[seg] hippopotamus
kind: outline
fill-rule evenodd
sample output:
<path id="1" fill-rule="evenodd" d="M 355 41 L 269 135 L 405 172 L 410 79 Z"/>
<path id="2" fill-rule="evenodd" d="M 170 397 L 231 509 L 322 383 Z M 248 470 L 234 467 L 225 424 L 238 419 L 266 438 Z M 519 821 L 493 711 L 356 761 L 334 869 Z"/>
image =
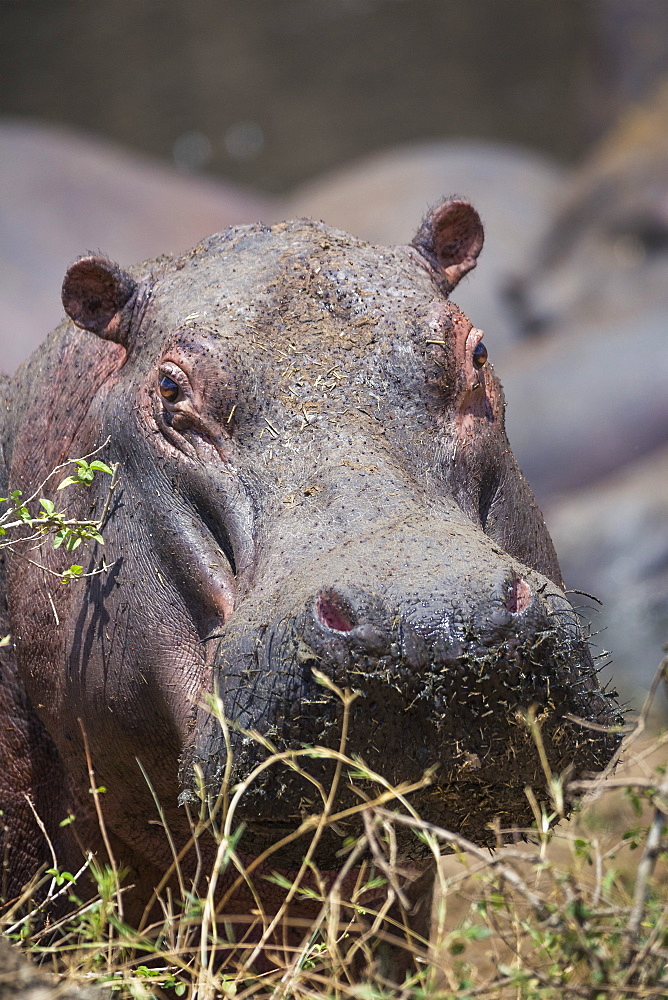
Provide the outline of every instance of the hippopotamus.
<path id="1" fill-rule="evenodd" d="M 72 557 L 48 545 L 28 562 L 13 550 L 6 555 L 4 613 L 11 644 L 2 650 L 0 769 L 5 895 L 11 897 L 50 855 L 46 832 L 60 862 L 75 871 L 81 845 L 105 858 L 105 847 L 93 811 L 89 764 L 100 787 L 106 833 L 117 862 L 130 871 L 126 911 L 140 912 L 172 858 L 163 823 L 177 849 L 188 841 L 192 813 L 236 786 L 236 852 L 251 859 L 281 843 L 270 857 L 271 868 L 290 873 L 299 866 L 311 837 L 289 838 L 303 820 L 324 811 L 320 790 L 330 788 L 346 711 L 345 755 L 360 762 L 362 794 L 372 795 L 374 772 L 387 787 L 415 788 L 407 800 L 422 818 L 490 846 L 534 820 L 525 787 L 547 803 L 545 768 L 575 776 L 604 769 L 618 743 L 615 699 L 600 690 L 586 636 L 565 593 L 555 551 L 535 500 L 512 455 L 504 429 L 504 397 L 482 334 L 448 297 L 460 279 L 475 266 L 484 238 L 479 216 L 467 200 L 450 198 L 428 214 L 410 246 L 378 247 L 310 220 L 234 227 L 205 239 L 188 252 L 126 269 L 99 255 L 72 263 L 62 285 L 66 320 L 2 389 L 2 488 L 33 491 L 66 459 L 93 454 L 120 472 L 111 496 L 107 476 L 68 491 L 70 517 L 104 516 L 104 572 L 99 544 L 93 542 L 83 568 L 92 574 L 63 586 L 45 570 L 63 571 Z M 358 795 L 342 780 L 336 805 L 340 821 L 323 829 L 311 859 L 325 873 L 340 868 L 346 849 L 362 832 Z M 406 826 L 396 828 L 398 858 L 419 872 L 429 865 L 432 850 Z M 269 755 L 310 749 L 298 765 L 261 766 Z M 541 731 L 542 753 L 521 717 L 531 710 Z M 242 887 L 230 906 L 256 905 Z M 53 476 L 44 495 L 60 499 Z"/>

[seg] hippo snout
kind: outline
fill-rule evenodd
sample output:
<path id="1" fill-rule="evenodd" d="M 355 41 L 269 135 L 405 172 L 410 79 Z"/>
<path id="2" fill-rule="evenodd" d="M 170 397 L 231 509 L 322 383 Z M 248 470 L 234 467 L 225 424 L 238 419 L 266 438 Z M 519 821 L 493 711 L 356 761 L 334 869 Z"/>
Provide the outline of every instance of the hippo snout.
<path id="1" fill-rule="evenodd" d="M 417 672 L 427 668 L 432 661 L 453 662 L 464 653 L 467 643 L 473 639 L 482 648 L 508 645 L 508 649 L 517 647 L 518 637 L 544 633 L 556 625 L 551 616 L 560 615 L 562 630 L 577 631 L 577 623 L 571 606 L 548 581 L 536 574 L 511 568 L 502 571 L 499 583 L 477 598 L 474 614 L 467 615 L 452 594 L 418 593 L 395 602 L 380 601 L 364 591 L 343 587 L 325 587 L 317 593 L 305 615 L 304 637 L 317 659 L 324 664 L 340 662 L 346 657 L 370 662 L 393 657 L 398 668 L 405 665 Z M 550 586 L 550 595 L 544 596 Z"/>
<path id="2" fill-rule="evenodd" d="M 351 640 L 367 643 L 373 652 L 374 643 L 381 641 L 379 631 L 365 622 L 360 622 L 359 616 L 349 599 L 335 589 L 330 588 L 321 590 L 314 601 L 314 617 L 324 628 L 335 632 L 348 633 Z M 500 607 L 492 612 L 494 622 L 498 624 L 508 624 L 512 616 L 526 611 L 533 601 L 533 594 L 530 583 L 515 573 L 511 573 L 504 588 L 507 593 L 507 597 Z"/>
<path id="3" fill-rule="evenodd" d="M 381 591 L 343 579 L 304 594 L 298 606 L 265 629 L 260 639 L 245 616 L 233 617 L 215 658 L 224 700 L 237 730 L 233 738 L 235 776 L 243 779 L 266 755 L 266 750 L 240 729 L 266 732 L 278 750 L 314 746 L 338 749 L 343 715 L 342 701 L 319 676 L 356 695 L 350 712 L 346 752 L 393 784 L 418 783 L 428 771 L 431 783 L 412 796 L 422 817 L 448 825 L 482 842 L 493 838 L 486 825 L 498 814 L 509 828 L 533 820 L 523 788 L 542 788 L 546 780 L 538 751 L 524 719 L 530 711 L 539 722 L 546 756 L 555 775 L 564 772 L 577 760 L 578 772 L 599 770 L 614 750 L 618 737 L 587 728 L 578 718 L 609 727 L 617 722 L 612 703 L 597 687 L 591 654 L 571 605 L 559 588 L 535 571 L 501 559 L 486 575 L 438 590 L 436 572 L 422 573 L 423 587 L 416 586 L 419 575 L 404 566 L 393 574 L 396 584 Z M 312 787 L 294 772 L 281 774 L 282 793 L 279 807 L 261 778 L 248 790 L 245 814 L 254 851 L 261 848 L 279 815 L 295 817 L 317 807 Z M 196 728 L 199 735 L 193 759 L 214 789 L 225 764 L 224 742 L 216 721 L 200 717 Z M 333 762 L 319 759 L 308 768 L 326 786 Z M 333 832 L 322 850 L 334 854 L 341 846 Z M 417 858 L 421 850 L 407 834 L 406 852 Z"/>
<path id="4" fill-rule="evenodd" d="M 595 674 L 590 651 L 582 635 L 574 611 L 562 593 L 534 572 L 521 576 L 512 569 L 503 573 L 500 583 L 469 604 L 445 594 L 418 592 L 390 602 L 343 586 L 323 588 L 294 618 L 291 627 L 298 640 L 295 655 L 300 698 L 319 670 L 340 688 L 355 691 L 360 702 L 387 707 L 375 720 L 378 736 L 370 745 L 395 746 L 396 760 L 384 759 L 397 778 L 405 775 L 406 751 L 391 735 L 399 719 L 405 721 L 414 711 L 426 728 L 415 737 L 427 756 L 431 747 L 432 764 L 456 772 L 458 751 L 447 742 L 452 737 L 459 746 L 471 744 L 470 750 L 495 767 L 495 751 L 488 738 L 490 714 L 507 722 L 506 741 L 510 741 L 517 714 L 536 706 L 557 704 L 559 713 L 589 717 L 590 705 L 572 693 L 592 686 L 583 679 Z M 311 721 L 303 709 L 298 713 L 302 731 L 285 731 L 285 738 L 316 742 L 323 740 L 323 717 L 335 708 L 330 698 L 327 708 L 318 698 L 319 710 Z M 286 648 L 273 631 L 270 648 Z M 368 749 L 360 741 L 359 752 L 368 757 Z M 394 701 L 395 719 L 387 706 Z"/>

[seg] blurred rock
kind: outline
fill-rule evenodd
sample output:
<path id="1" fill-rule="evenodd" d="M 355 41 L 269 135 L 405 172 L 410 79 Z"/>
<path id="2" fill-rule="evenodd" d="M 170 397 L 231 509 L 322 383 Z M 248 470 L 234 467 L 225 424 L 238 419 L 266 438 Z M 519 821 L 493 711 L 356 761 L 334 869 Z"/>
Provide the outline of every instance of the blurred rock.
<path id="1" fill-rule="evenodd" d="M 272 200 L 231 184 L 183 174 L 159 162 L 121 149 L 110 142 L 68 130 L 25 121 L 0 119 L 0 368 L 9 373 L 29 355 L 61 318 L 60 288 L 65 271 L 74 258 L 88 251 L 101 251 L 123 264 L 190 248 L 203 237 L 233 224 L 274 220 L 279 214 Z"/>
<path id="2" fill-rule="evenodd" d="M 636 320 L 639 303 L 651 307 L 668 304 L 668 102 L 668 81 L 664 81 L 645 104 L 632 105 L 621 117 L 616 126 L 562 189 L 551 225 L 522 281 L 515 287 L 518 318 L 528 334 L 556 333 L 574 324 L 618 322 L 625 318 Z"/>
<path id="3" fill-rule="evenodd" d="M 662 84 L 648 103 L 630 108 L 604 142 L 564 186 L 554 219 L 525 275 L 513 290 L 519 324 L 524 330 L 527 342 L 504 360 L 499 373 L 509 393 L 508 426 L 515 455 L 544 503 L 551 495 L 592 482 L 668 441 L 668 341 L 665 316 L 668 309 L 668 83 Z"/>
<path id="4" fill-rule="evenodd" d="M 668 637 L 668 448 L 663 448 L 639 462 L 628 465 L 621 471 L 547 509 L 546 519 L 558 551 L 566 586 L 586 591 L 604 602 L 600 609 L 584 596 L 579 601 L 585 615 L 591 617 L 595 644 L 612 651 L 610 673 L 620 687 L 638 703 L 651 682 L 663 655 L 662 648 Z"/>
<path id="5" fill-rule="evenodd" d="M 524 149 L 496 142 L 465 140 L 453 140 L 416 143 L 390 149 L 347 165 L 301 187 L 286 204 L 287 217 L 311 216 L 376 244 L 410 243 L 418 222 L 430 207 L 447 195 L 463 195 L 477 207 L 485 226 L 485 246 L 476 270 L 457 289 L 454 299 L 476 325 L 484 329 L 492 357 L 499 357 L 517 337 L 517 325 L 504 296 L 507 284 L 529 268 L 538 238 L 543 235 L 563 182 L 563 172 L 547 159 Z"/>
<path id="6" fill-rule="evenodd" d="M 637 320 L 575 325 L 559 333 L 520 344 L 496 366 L 507 397 L 506 423 L 510 442 L 518 461 L 543 506 L 560 494 L 585 486 L 644 455 L 668 439 L 668 343 L 665 309 L 638 304 Z"/>

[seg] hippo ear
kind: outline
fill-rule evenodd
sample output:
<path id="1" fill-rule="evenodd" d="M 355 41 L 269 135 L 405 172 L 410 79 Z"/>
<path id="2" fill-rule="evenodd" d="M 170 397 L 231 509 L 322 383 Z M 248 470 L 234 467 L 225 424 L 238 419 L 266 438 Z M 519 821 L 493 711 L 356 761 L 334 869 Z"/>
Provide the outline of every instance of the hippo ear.
<path id="1" fill-rule="evenodd" d="M 121 321 L 121 314 L 124 307 L 136 291 L 137 285 L 133 278 L 114 263 L 102 257 L 92 256 L 81 259 L 70 266 L 63 281 L 62 292 L 62 301 L 66 313 L 78 326 L 108 340 L 114 341 L 127 347 L 127 328 Z"/>
<path id="2" fill-rule="evenodd" d="M 412 243 L 442 278 L 446 292 L 450 292 L 465 275 L 476 266 L 478 256 L 483 246 L 484 232 L 480 218 L 476 210 L 465 200 L 454 199 L 446 201 L 431 211 L 422 224 Z"/>

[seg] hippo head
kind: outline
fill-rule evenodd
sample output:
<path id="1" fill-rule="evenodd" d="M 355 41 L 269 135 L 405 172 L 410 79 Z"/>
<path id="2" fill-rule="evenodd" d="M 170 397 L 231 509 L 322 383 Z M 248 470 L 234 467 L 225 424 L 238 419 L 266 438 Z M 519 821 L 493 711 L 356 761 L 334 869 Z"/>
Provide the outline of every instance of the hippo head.
<path id="1" fill-rule="evenodd" d="M 155 806 L 136 763 L 138 759 L 175 827 L 200 778 L 215 798 L 224 778 L 239 782 L 275 748 L 340 747 L 342 701 L 326 683 L 354 693 L 345 750 L 394 785 L 433 776 L 410 800 L 422 816 L 483 842 L 492 842 L 491 821 L 498 816 L 502 829 L 532 822 L 525 786 L 546 798 L 544 769 L 522 716 L 533 710 L 554 773 L 601 770 L 619 741 L 603 729 L 620 721 L 609 698 L 598 690 L 591 654 L 564 591 L 550 537 L 504 434 L 504 397 L 479 331 L 446 296 L 475 263 L 484 239 L 479 217 L 464 201 L 449 201 L 430 213 L 411 247 L 379 248 L 309 220 L 237 228 L 212 236 L 180 258 L 157 261 L 129 273 L 101 258 L 85 258 L 71 266 L 62 288 L 65 310 L 79 327 L 69 359 L 88 389 L 66 451 L 82 453 L 110 440 L 102 456 L 122 469 L 104 530 L 109 571 L 56 595 L 66 676 L 40 689 L 41 715 L 70 769 L 84 771 L 78 718 L 86 728 L 98 779 L 107 786 L 116 834 L 138 848 L 155 836 Z M 250 782 L 236 814 L 246 825 L 241 848 L 255 854 L 323 807 L 316 786 L 294 767 L 276 764 Z M 343 822 L 321 839 L 321 859 L 330 864 L 356 826 Z M 307 760 L 303 767 L 324 784 L 333 765 L 327 760 Z M 225 710 L 226 732 L 205 702 L 215 690 Z M 299 840 L 281 858 L 288 865 L 305 853 Z M 408 857 L 425 849 L 412 835 L 401 846 Z M 75 378 L 64 405 L 78 406 Z M 343 789 L 344 803 L 360 799 Z"/>

